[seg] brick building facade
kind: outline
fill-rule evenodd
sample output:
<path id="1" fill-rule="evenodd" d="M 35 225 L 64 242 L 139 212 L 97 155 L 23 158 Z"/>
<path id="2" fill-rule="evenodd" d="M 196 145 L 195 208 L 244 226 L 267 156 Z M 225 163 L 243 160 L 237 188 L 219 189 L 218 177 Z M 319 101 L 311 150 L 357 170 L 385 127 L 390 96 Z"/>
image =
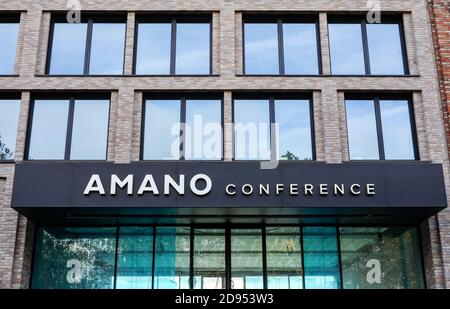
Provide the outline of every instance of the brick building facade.
<path id="1" fill-rule="evenodd" d="M 447 1 L 428 1 L 432 30 L 433 39 L 435 50 L 438 76 L 440 93 L 442 101 L 442 105 L 445 128 L 448 142 L 449 139 L 449 88 L 448 84 L 449 76 L 449 64 L 450 32 L 449 21 L 450 23 L 450 3 Z M 446 238 L 441 236 L 441 239 L 445 244 Z"/>
<path id="2" fill-rule="evenodd" d="M 307 92 L 312 98 L 316 161 L 342 165 L 350 161 L 345 102 L 347 93 L 378 94 L 405 94 L 411 97 L 420 162 L 415 164 L 442 164 L 447 195 L 450 196 L 449 157 L 444 139 L 446 134 L 450 139 L 448 123 L 448 103 L 450 92 L 447 80 L 450 73 L 449 52 L 449 14 L 447 1 L 401 0 L 380 0 L 381 14 L 400 16 L 403 28 L 408 74 L 392 75 L 349 74 L 338 76 L 332 74 L 328 20 L 333 15 L 360 15 L 369 8 L 366 0 L 351 0 L 329 1 L 321 0 L 237 1 L 227 0 L 195 1 L 168 0 L 162 1 L 81 1 L 82 16 L 91 12 L 118 13 L 126 16 L 126 30 L 123 74 L 110 76 L 53 75 L 47 73 L 49 42 L 51 38 L 51 22 L 55 13 L 67 12 L 66 1 L 51 0 L 41 1 L 0 1 L 0 14 L 20 14 L 20 23 L 14 73 L 7 76 L 0 76 L 0 94 L 20 94 L 20 106 L 14 162 L 0 162 L 0 288 L 29 288 L 32 275 L 37 226 L 42 224 L 28 219 L 11 207 L 16 167 L 30 165 L 26 153 L 32 99 L 42 94 L 91 93 L 100 91 L 110 93 L 110 107 L 106 162 L 118 164 L 129 164 L 141 160 L 143 103 L 147 94 L 154 92 L 214 92 L 223 95 L 223 162 L 233 162 L 233 98 L 236 94 L 265 92 L 278 93 Z M 203 13 L 211 15 L 211 74 L 203 76 L 149 75 L 141 76 L 134 74 L 137 20 L 141 13 L 175 14 Z M 258 76 L 244 73 L 243 21 L 248 13 L 266 15 L 311 14 L 318 18 L 318 48 L 321 75 L 277 76 L 273 74 Z M 446 209 L 419 224 L 426 288 L 447 288 L 450 283 L 450 212 Z M 436 45 L 437 67 L 434 58 L 433 38 Z M 431 25 L 436 26 L 432 33 Z"/>

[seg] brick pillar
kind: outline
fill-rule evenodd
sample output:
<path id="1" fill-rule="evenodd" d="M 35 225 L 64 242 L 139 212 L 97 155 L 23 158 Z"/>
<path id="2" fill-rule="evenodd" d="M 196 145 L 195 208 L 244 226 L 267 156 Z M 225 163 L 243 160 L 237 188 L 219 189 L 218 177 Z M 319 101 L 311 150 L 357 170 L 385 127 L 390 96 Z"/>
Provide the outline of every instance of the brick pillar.
<path id="1" fill-rule="evenodd" d="M 23 11 L 20 15 L 20 24 L 18 37 L 16 49 L 16 58 L 14 68 L 14 74 L 19 74 L 20 72 L 21 60 L 22 58 L 23 42 L 25 31 L 25 23 L 27 14 Z"/>
<path id="2" fill-rule="evenodd" d="M 1 255 L 0 263 L 0 288 L 12 288 L 12 279 L 16 240 L 18 220 L 19 216 L 17 212 L 10 207 L 14 173 L 14 165 L 10 164 L 6 165 L 0 165 L 0 257 Z"/>
<path id="3" fill-rule="evenodd" d="M 135 13 L 130 11 L 127 15 L 126 40 L 125 53 L 125 57 L 124 74 L 126 75 L 130 75 L 132 74 L 133 66 L 134 44 L 135 32 Z"/>
<path id="4" fill-rule="evenodd" d="M 142 120 L 142 116 L 144 100 L 143 91 L 135 91 L 134 102 L 133 119 L 132 138 L 132 150 L 131 161 L 139 161 L 140 157 L 141 147 L 143 147 L 143 142 L 141 146 L 141 135 L 144 124 Z"/>
<path id="5" fill-rule="evenodd" d="M 235 45 L 234 54 L 231 48 L 225 52 L 225 48 L 223 48 L 223 58 L 226 57 L 227 58 L 223 59 L 228 61 L 226 63 L 222 64 L 225 68 L 230 66 L 233 63 L 235 63 L 235 74 L 243 74 L 244 69 L 243 68 L 244 64 L 243 53 L 243 39 L 242 16 L 242 12 L 231 12 L 227 14 L 233 14 L 234 22 L 234 29 L 224 29 L 223 33 L 223 43 L 226 44 L 226 40 L 233 39 L 231 36 L 233 32 L 235 36 L 234 39 Z M 225 25 L 221 26 L 225 28 Z M 234 42 L 232 40 L 228 42 Z M 227 45 L 222 45 L 223 46 Z"/>
<path id="6" fill-rule="evenodd" d="M 323 123 L 323 119 L 322 100 L 320 91 L 313 91 L 313 101 L 314 123 L 315 138 L 316 158 L 317 161 L 326 161 L 325 154 L 325 145 L 324 138 Z"/>
<path id="7" fill-rule="evenodd" d="M 114 90 L 111 94 L 110 108 L 109 119 L 108 143 L 107 161 L 114 161 L 115 157 L 115 153 L 116 149 L 115 150 L 116 140 L 117 121 L 118 111 L 118 92 Z"/>
<path id="8" fill-rule="evenodd" d="M 320 37 L 322 68 L 322 74 L 327 75 L 331 74 L 331 65 L 330 60 L 329 45 L 328 30 L 327 13 L 323 12 L 319 14 Z"/>
<path id="9" fill-rule="evenodd" d="M 212 45 L 213 43 L 212 50 L 212 74 L 217 75 L 221 74 L 220 73 L 220 55 L 221 47 L 220 49 L 221 44 L 220 39 L 220 24 L 221 26 L 220 19 L 220 13 L 218 12 L 213 12 L 212 17 Z"/>
<path id="10" fill-rule="evenodd" d="M 134 100 L 134 89 L 130 88 L 120 88 L 118 93 L 117 116 L 115 139 L 115 163 L 130 163 L 131 159 L 132 142 L 133 120 L 133 113 L 134 107 L 132 103 Z"/>
<path id="11" fill-rule="evenodd" d="M 224 109 L 223 107 L 224 113 L 224 127 L 223 131 L 224 137 L 224 161 L 231 161 L 233 158 L 233 128 L 232 121 L 233 117 L 232 112 L 232 94 L 229 90 L 224 93 Z"/>
<path id="12" fill-rule="evenodd" d="M 35 73 L 36 69 L 37 59 L 37 51 L 40 43 L 39 41 L 41 26 L 42 11 L 39 6 L 37 1 L 29 10 L 26 15 L 26 20 L 22 21 L 25 24 L 23 26 L 25 30 L 21 33 L 25 34 L 23 38 L 23 47 L 21 56 L 20 73 L 21 77 L 33 77 Z"/>
<path id="13" fill-rule="evenodd" d="M 323 123 L 325 159 L 328 163 L 342 163 L 342 150 L 340 136 L 340 132 L 336 129 L 340 127 L 339 120 L 339 112 L 337 90 L 330 87 L 322 90 L 321 104 L 323 120 Z"/>

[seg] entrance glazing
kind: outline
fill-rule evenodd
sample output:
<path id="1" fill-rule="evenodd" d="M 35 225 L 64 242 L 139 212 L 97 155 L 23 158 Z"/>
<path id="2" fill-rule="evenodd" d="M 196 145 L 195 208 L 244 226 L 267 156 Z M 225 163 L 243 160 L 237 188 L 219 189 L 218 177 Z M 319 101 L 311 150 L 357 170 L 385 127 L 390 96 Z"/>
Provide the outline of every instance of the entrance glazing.
<path id="1" fill-rule="evenodd" d="M 124 226 L 120 227 L 88 227 L 38 228 L 37 232 L 32 283 L 32 288 L 73 288 L 190 289 L 221 289 L 225 288 L 244 289 L 298 289 L 379 288 L 424 288 L 424 283 L 419 239 L 416 228 L 386 227 L 375 228 L 290 226 L 236 227 L 231 226 L 212 228 L 181 226 L 177 227 L 155 226 L 150 227 L 144 226 L 138 227 Z"/>

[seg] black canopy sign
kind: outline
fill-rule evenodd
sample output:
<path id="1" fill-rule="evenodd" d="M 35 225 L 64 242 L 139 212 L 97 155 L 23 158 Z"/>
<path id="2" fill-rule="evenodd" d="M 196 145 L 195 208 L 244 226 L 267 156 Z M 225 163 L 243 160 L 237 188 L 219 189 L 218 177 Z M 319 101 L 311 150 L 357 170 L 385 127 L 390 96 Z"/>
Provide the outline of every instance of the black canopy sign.
<path id="1" fill-rule="evenodd" d="M 88 217 L 93 215 L 122 217 L 163 216 L 213 215 L 220 216 L 238 216 L 243 214 L 258 216 L 325 216 L 329 218 L 343 216 L 396 216 L 401 212 L 422 219 L 446 207 L 446 196 L 442 168 L 440 164 L 418 163 L 357 163 L 329 164 L 314 162 L 283 162 L 275 169 L 261 169 L 259 162 L 181 162 L 143 162 L 128 164 L 98 163 L 30 163 L 18 164 L 16 168 L 12 206 L 23 213 L 34 217 L 55 212 Z"/>

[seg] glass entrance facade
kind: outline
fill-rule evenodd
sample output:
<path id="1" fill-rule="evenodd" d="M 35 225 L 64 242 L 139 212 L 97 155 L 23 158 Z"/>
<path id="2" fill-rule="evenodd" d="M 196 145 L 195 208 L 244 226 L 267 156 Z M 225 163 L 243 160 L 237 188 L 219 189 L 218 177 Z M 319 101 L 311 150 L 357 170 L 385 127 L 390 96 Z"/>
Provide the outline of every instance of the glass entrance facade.
<path id="1" fill-rule="evenodd" d="M 141 226 L 137 227 L 123 226 L 117 227 L 88 227 L 38 228 L 34 255 L 32 288 L 101 289 L 220 289 L 228 288 L 239 289 L 285 289 L 424 288 L 423 265 L 417 228 L 411 227 L 365 227 L 265 226 L 249 227 L 231 226 L 210 228 L 193 226 Z"/>

